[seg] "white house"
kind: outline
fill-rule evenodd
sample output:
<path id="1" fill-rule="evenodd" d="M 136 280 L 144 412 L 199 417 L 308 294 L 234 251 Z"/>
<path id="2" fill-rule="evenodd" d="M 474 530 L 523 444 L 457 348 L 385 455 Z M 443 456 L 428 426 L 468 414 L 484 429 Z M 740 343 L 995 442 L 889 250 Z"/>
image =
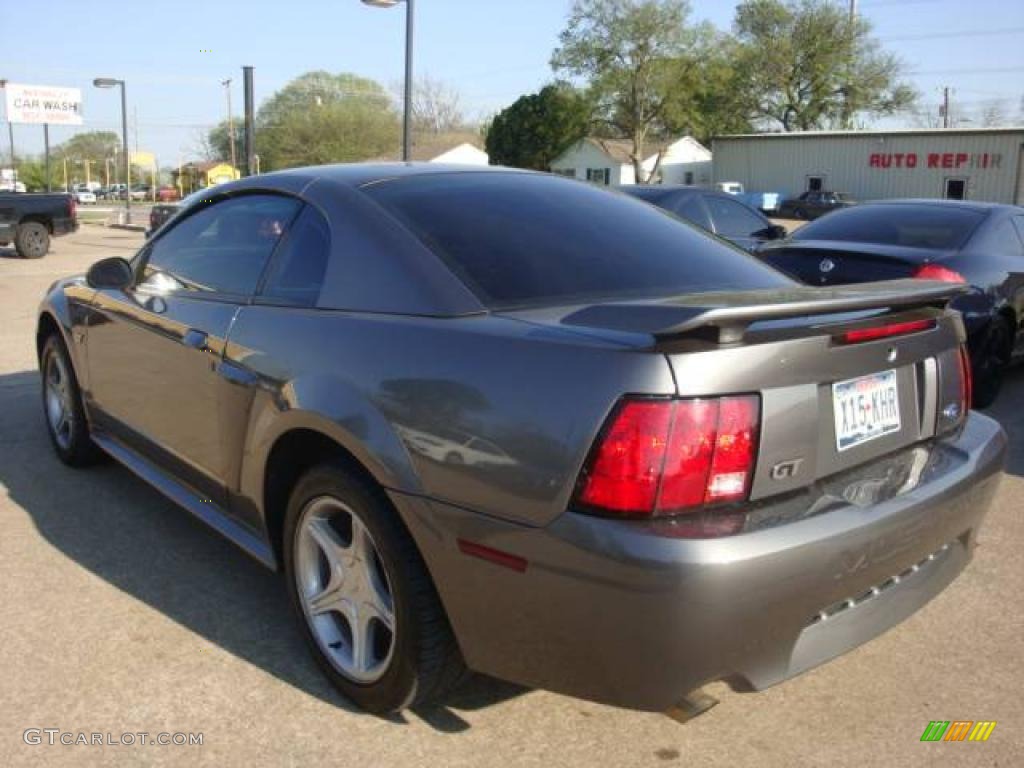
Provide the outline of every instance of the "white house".
<path id="1" fill-rule="evenodd" d="M 575 144 L 552 162 L 550 168 L 553 173 L 606 186 L 619 186 L 636 184 L 636 177 L 632 159 L 632 142 L 628 140 L 592 138 L 588 137 Z M 665 146 L 654 148 L 651 155 L 641 164 L 648 175 L 657 164 L 658 169 L 651 183 L 681 184 L 711 184 L 711 152 L 693 138 L 688 136 L 679 139 Z M 660 152 L 662 156 L 659 165 L 657 160 Z"/>
<path id="2" fill-rule="evenodd" d="M 465 142 L 443 152 L 429 159 L 429 162 L 488 166 L 489 162 L 489 154 L 471 143 Z"/>
<path id="3" fill-rule="evenodd" d="M 712 181 L 712 152 L 691 136 L 686 136 L 667 145 L 661 152 L 661 159 L 656 176 L 651 183 L 675 184 L 709 186 Z M 644 161 L 643 166 L 648 175 L 658 162 L 658 154 L 656 153 Z"/>
<path id="4" fill-rule="evenodd" d="M 632 142 L 624 140 L 585 138 L 575 144 L 552 162 L 550 168 L 553 173 L 606 186 L 620 186 L 635 184 L 635 173 L 631 158 Z"/>

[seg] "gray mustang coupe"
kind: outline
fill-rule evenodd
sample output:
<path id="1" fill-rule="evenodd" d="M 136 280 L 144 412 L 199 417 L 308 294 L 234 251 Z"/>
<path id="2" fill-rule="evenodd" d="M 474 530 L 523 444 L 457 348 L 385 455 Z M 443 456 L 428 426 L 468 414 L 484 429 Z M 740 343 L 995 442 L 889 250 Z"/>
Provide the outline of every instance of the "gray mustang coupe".
<path id="1" fill-rule="evenodd" d="M 52 287 L 40 308 L 37 336 L 46 422 L 57 455 L 73 467 L 110 455 L 269 567 L 280 569 L 315 659 L 342 692 L 367 710 L 385 713 L 443 697 L 471 670 L 599 701 L 654 711 L 694 702 L 700 685 L 722 679 L 738 689 L 764 689 L 853 648 L 905 619 L 954 580 L 970 558 L 1004 460 L 1006 437 L 995 421 L 969 410 L 970 384 L 961 319 L 945 307 L 963 286 L 914 280 L 822 288 L 801 286 L 761 262 L 644 203 L 559 177 L 523 172 L 414 165 L 303 168 L 231 182 L 184 209 L 129 261 L 111 257 Z"/>

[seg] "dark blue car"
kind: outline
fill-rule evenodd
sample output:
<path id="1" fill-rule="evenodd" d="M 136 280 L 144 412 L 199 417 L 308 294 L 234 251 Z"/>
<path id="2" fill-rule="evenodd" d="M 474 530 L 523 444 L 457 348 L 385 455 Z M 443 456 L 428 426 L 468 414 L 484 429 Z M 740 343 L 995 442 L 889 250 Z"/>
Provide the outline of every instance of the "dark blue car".
<path id="1" fill-rule="evenodd" d="M 1024 207 L 990 203 L 946 200 L 891 200 L 869 203 L 837 211 L 796 231 L 788 240 L 766 246 L 758 254 L 763 260 L 808 284 L 826 286 L 911 277 L 969 284 L 973 290 L 954 301 L 953 306 L 962 312 L 969 338 L 968 344 L 974 370 L 974 405 L 983 408 L 995 400 L 1000 387 L 1004 368 L 1024 351 L 1022 320 L 1024 316 Z"/>

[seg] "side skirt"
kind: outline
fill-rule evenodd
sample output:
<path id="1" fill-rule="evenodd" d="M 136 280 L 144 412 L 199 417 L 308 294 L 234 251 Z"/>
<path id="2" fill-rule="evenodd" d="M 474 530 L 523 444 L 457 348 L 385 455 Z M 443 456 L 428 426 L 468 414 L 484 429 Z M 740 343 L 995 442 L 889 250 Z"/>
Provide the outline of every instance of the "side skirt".
<path id="1" fill-rule="evenodd" d="M 188 486 L 175 479 L 114 439 L 101 433 L 94 432 L 91 436 L 95 443 L 119 462 L 172 501 L 215 530 L 262 564 L 272 570 L 277 570 L 276 558 L 270 545 L 258 536 L 235 521 L 210 499 L 204 499 Z"/>

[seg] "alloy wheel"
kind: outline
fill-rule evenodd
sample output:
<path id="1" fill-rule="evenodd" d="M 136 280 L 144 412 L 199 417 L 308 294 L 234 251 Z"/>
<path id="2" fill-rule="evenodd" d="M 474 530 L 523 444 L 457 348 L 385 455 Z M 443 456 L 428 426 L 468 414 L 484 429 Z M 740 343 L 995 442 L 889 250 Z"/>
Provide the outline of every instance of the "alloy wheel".
<path id="1" fill-rule="evenodd" d="M 295 545 L 295 577 L 297 590 L 306 620 L 323 654 L 340 674 L 356 683 L 368 684 L 380 679 L 388 669 L 394 652 L 396 623 L 392 588 L 377 546 L 370 532 L 354 511 L 339 499 L 324 495 L 310 501 L 303 511 Z"/>
<path id="2" fill-rule="evenodd" d="M 71 442 L 73 411 L 69 378 L 65 363 L 58 354 L 50 354 L 47 360 L 45 372 L 45 398 L 47 421 L 55 440 L 62 449 L 68 450 Z"/>

